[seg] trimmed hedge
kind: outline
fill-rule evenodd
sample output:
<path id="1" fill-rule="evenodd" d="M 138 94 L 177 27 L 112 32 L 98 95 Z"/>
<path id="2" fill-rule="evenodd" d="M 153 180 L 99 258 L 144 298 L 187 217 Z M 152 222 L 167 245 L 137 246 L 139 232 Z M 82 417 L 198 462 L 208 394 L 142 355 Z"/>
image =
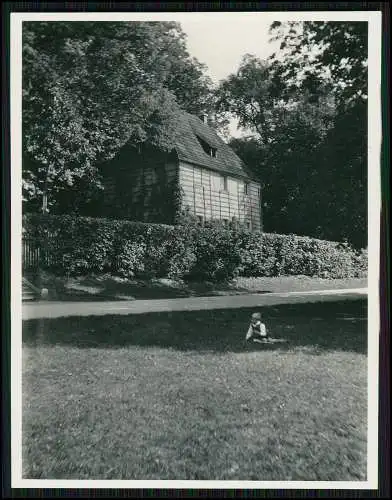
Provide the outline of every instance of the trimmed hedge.
<path id="1" fill-rule="evenodd" d="M 25 215 L 23 219 L 24 235 L 40 242 L 40 246 L 43 250 L 42 255 L 46 256 L 43 266 L 59 274 L 79 275 L 95 272 L 111 272 L 127 277 L 153 278 L 166 277 L 177 279 L 213 281 L 224 281 L 240 275 L 249 277 L 295 275 L 317 276 L 323 278 L 338 278 L 365 277 L 367 273 L 367 250 L 357 251 L 344 244 L 293 235 L 286 235 L 254 233 L 244 230 L 228 230 L 221 227 L 204 228 L 193 225 L 183 225 L 173 226 L 117 220 L 67 216 Z"/>

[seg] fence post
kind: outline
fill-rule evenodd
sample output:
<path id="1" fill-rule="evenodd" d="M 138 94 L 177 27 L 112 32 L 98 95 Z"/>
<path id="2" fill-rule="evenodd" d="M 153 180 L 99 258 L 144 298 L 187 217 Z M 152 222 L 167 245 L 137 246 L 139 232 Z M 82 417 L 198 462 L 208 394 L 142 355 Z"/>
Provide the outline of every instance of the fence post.
<path id="1" fill-rule="evenodd" d="M 42 278 L 43 272 L 46 266 L 46 262 L 48 251 L 48 232 L 47 225 L 45 220 L 46 212 L 44 212 L 43 231 L 43 239 L 38 240 L 38 262 L 36 280 L 37 278 L 37 285 L 42 291 Z"/>

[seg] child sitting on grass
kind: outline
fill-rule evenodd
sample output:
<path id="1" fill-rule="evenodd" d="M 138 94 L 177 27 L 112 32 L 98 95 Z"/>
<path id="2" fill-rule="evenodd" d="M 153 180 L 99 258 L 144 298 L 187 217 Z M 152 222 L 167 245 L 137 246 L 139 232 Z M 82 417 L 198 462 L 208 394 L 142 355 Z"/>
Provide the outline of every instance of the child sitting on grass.
<path id="1" fill-rule="evenodd" d="M 258 342 L 263 343 L 268 342 L 269 339 L 267 330 L 265 324 L 261 322 L 261 313 L 252 313 L 250 325 L 246 335 L 246 341 L 253 339 L 254 342 Z"/>

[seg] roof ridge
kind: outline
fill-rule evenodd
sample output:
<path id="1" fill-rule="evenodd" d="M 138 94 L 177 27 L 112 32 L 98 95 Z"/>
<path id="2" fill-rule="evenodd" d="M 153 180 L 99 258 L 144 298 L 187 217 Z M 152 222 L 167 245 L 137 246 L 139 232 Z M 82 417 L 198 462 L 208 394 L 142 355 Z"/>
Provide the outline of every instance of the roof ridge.
<path id="1" fill-rule="evenodd" d="M 226 173 L 245 178 L 252 177 L 245 163 L 213 128 L 207 123 L 205 123 L 196 115 L 183 110 L 182 117 L 179 121 L 178 132 L 175 147 L 180 160 L 187 161 L 205 168 Z M 211 157 L 204 151 L 197 138 L 198 136 L 212 147 L 217 148 L 217 153 L 216 157 Z"/>

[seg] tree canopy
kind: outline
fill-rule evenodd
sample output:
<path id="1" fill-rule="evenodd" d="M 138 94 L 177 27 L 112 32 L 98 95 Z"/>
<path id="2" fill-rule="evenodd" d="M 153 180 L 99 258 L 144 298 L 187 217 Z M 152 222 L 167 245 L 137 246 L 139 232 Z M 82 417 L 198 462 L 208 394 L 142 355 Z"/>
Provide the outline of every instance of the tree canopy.
<path id="1" fill-rule="evenodd" d="M 90 186 L 100 186 L 96 168 L 100 162 L 111 158 L 126 143 L 138 144 L 147 143 L 163 150 L 171 150 L 177 114 L 180 108 L 193 112 L 199 112 L 209 106 L 210 82 L 204 72 L 205 68 L 188 54 L 185 43 L 185 36 L 177 22 L 24 22 L 23 27 L 23 126 L 24 140 L 23 191 L 25 199 L 38 199 L 43 193 L 50 194 L 88 178 Z M 55 199 L 52 195 L 48 203 L 54 203 Z"/>
<path id="2" fill-rule="evenodd" d="M 366 246 L 367 149 L 366 144 L 367 110 L 367 23 L 341 23 L 295 22 L 286 24 L 274 23 L 271 27 L 272 39 L 281 41 L 280 50 L 266 62 L 248 54 L 244 57 L 238 71 L 222 82 L 218 90 L 218 109 L 224 115 L 230 114 L 238 118 L 240 127 L 249 132 L 251 136 L 232 140 L 231 145 L 256 173 L 263 187 L 264 223 L 265 231 L 304 234 L 321 238 L 341 240 L 346 239 L 357 246 Z"/>
<path id="3" fill-rule="evenodd" d="M 368 22 L 317 21 L 315 22 L 274 22 L 269 29 L 273 41 L 280 41 L 280 51 L 271 56 L 272 61 L 284 60 L 282 76 L 292 84 L 305 88 L 315 90 L 319 84 L 328 82 L 338 103 L 346 107 L 354 103 L 359 99 L 367 100 L 367 67 L 368 57 L 367 34 Z"/>

